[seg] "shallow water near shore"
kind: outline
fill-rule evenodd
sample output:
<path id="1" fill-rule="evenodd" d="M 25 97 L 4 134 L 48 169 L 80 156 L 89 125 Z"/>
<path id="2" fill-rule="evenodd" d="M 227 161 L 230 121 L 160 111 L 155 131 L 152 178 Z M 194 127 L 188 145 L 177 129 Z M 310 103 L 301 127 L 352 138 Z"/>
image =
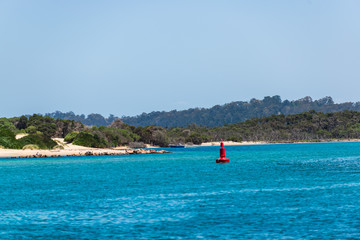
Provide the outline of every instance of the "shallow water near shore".
<path id="1" fill-rule="evenodd" d="M 219 154 L 219 147 L 199 147 L 180 149 L 171 149 L 172 154 L 73 157 L 32 159 L 0 159 L 0 239 L 202 239 L 274 239 L 285 238 L 306 239 L 332 239 L 360 238 L 360 143 L 311 143 L 309 144 L 285 144 L 226 147 L 226 156 L 231 159 L 229 164 L 216 164 L 215 160 Z"/>

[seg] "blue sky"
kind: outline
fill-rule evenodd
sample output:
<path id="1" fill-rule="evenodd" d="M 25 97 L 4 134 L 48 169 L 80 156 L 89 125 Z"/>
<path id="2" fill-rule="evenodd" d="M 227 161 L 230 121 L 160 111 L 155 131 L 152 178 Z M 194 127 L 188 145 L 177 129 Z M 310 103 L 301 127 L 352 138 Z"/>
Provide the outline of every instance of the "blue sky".
<path id="1" fill-rule="evenodd" d="M 111 113 L 120 116 L 162 110 L 185 109 L 193 107 L 208 107 L 233 101 L 247 101 L 253 98 L 261 99 L 265 96 L 279 95 L 284 99 L 294 100 L 306 96 L 316 99 L 326 96 L 332 96 L 335 102 L 360 101 L 360 1 L 343 0 L 333 1 L 288 0 L 280 1 L 251 0 L 247 1 L 233 0 L 215 1 L 209 0 L 135 1 L 45 1 L 37 0 L 33 1 L 1 0 L 0 5 L 0 42 L 1 116 L 18 116 L 24 114 L 52 112 L 56 110 L 73 111 L 78 114 L 100 113 L 107 116 Z"/>

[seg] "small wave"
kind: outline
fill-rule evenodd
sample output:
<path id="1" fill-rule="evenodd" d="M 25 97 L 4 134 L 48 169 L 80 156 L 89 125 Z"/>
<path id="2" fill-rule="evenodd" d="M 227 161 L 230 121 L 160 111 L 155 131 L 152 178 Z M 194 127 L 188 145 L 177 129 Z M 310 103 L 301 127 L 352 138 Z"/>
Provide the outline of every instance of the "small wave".
<path id="1" fill-rule="evenodd" d="M 122 224 L 127 223 L 131 224 L 138 223 L 142 223 L 171 222 L 176 222 L 192 218 L 193 214 L 190 212 L 167 213 L 159 215 L 158 213 L 162 208 L 153 209 L 147 212 L 145 207 L 144 209 L 137 209 L 133 212 L 128 212 L 121 209 L 112 212 L 104 211 L 84 211 L 80 212 L 74 211 L 58 211 L 34 210 L 12 211 L 0 211 L 1 216 L 0 223 L 2 225 L 23 225 L 24 223 L 29 224 L 43 225 L 64 224 L 68 223 L 80 225 L 112 224 Z"/>
<path id="2" fill-rule="evenodd" d="M 334 157 L 327 158 L 313 159 L 309 159 L 302 162 L 303 163 L 311 163 L 328 162 L 343 162 L 360 161 L 360 157 L 358 156 L 351 156 L 349 157 L 340 157 L 332 158 Z"/>
<path id="3" fill-rule="evenodd" d="M 360 182 L 352 182 L 354 183 L 332 184 L 334 185 L 322 186 L 303 187 L 281 188 L 252 188 L 236 190 L 221 191 L 207 192 L 201 192 L 197 193 L 193 192 L 189 193 L 182 193 L 160 194 L 154 194 L 141 196 L 127 197 L 114 198 L 110 199 L 106 199 L 105 201 L 125 201 L 148 200 L 161 200 L 172 199 L 193 198 L 211 196 L 225 195 L 229 194 L 246 193 L 269 192 L 281 192 L 304 191 L 309 191 L 322 190 L 343 188 L 360 187 Z"/>
<path id="4" fill-rule="evenodd" d="M 309 187 L 289 188 L 274 188 L 254 189 L 246 189 L 238 191 L 239 192 L 282 192 L 301 191 L 307 191 L 322 190 L 333 189 L 351 187 L 359 187 L 360 185 L 360 183 L 346 183 L 342 184 L 337 184 L 326 186 L 317 186 Z"/>

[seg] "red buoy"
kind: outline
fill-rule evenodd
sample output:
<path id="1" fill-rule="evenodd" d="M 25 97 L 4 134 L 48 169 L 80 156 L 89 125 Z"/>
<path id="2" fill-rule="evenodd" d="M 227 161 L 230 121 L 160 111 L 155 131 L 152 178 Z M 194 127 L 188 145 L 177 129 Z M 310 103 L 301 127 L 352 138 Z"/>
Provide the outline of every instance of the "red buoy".
<path id="1" fill-rule="evenodd" d="M 225 151 L 224 144 L 222 141 L 220 145 L 221 146 L 220 151 L 220 158 L 218 159 L 216 159 L 216 163 L 226 163 L 230 161 L 229 159 L 225 157 Z"/>

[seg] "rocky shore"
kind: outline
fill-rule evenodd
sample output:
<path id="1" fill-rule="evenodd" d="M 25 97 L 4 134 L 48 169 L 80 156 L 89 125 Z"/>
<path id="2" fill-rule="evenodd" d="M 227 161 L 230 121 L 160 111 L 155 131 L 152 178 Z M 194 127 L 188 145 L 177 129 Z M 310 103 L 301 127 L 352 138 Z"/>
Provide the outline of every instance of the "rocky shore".
<path id="1" fill-rule="evenodd" d="M 143 154 L 149 154 L 170 153 L 165 150 L 143 149 L 128 149 L 124 150 L 104 149 L 95 149 L 73 150 L 60 150 L 54 151 L 56 150 L 22 150 L 4 149 L 0 149 L 0 157 L 7 158 L 35 158 L 54 157 L 58 157 L 81 156 L 91 156 L 114 155 L 120 155 Z"/>

